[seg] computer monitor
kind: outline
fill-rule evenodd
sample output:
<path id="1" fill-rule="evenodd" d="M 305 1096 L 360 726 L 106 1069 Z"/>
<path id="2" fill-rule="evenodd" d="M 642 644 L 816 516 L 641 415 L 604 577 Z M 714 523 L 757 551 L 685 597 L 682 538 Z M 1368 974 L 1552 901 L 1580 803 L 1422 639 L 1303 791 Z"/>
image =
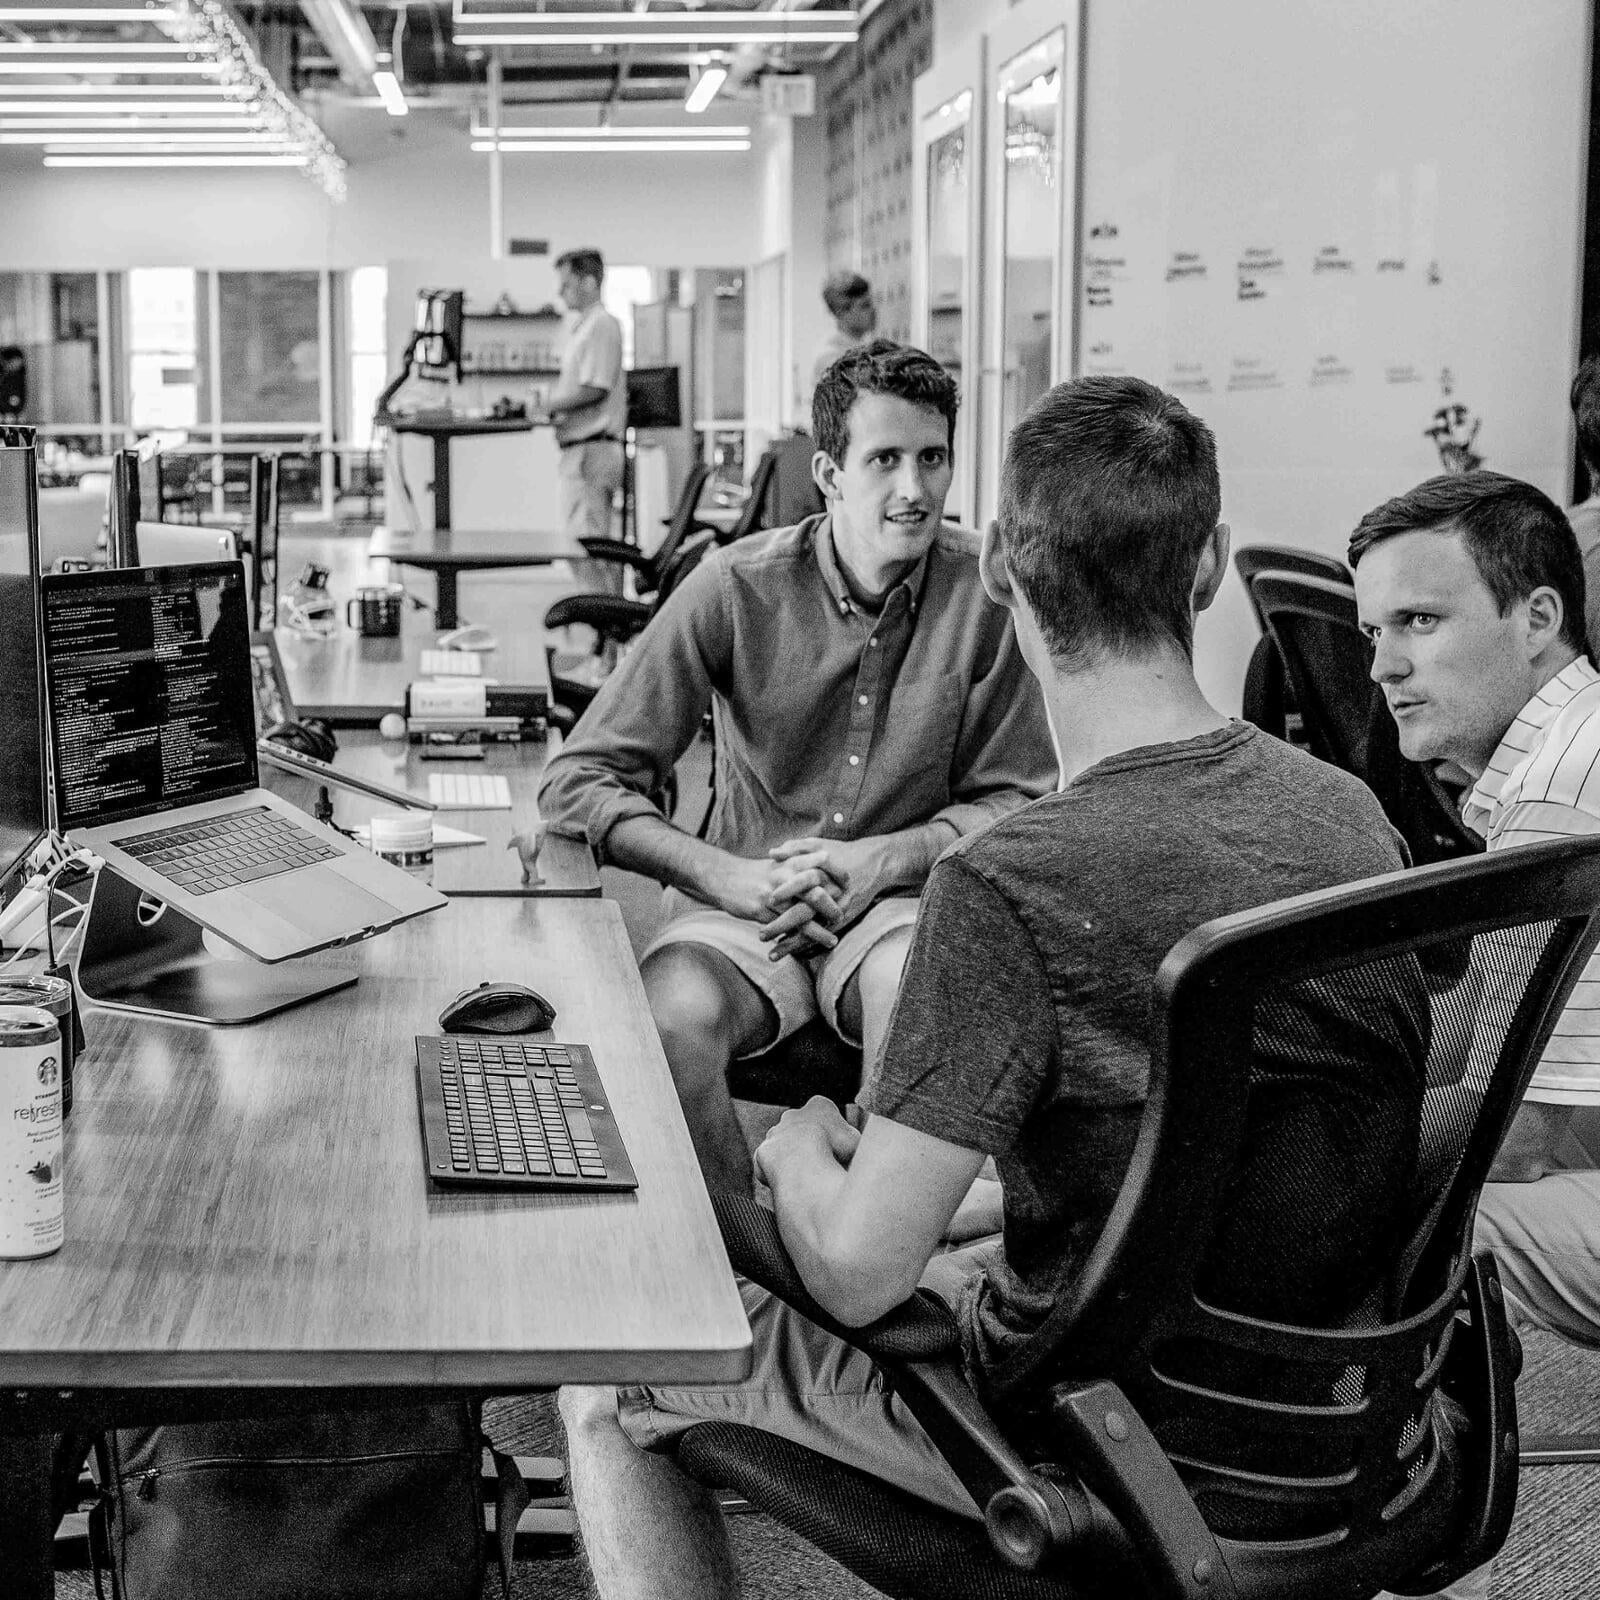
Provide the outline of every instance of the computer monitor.
<path id="1" fill-rule="evenodd" d="M 193 525 L 141 521 L 136 524 L 135 537 L 139 566 L 160 567 L 191 565 L 236 559 L 236 542 L 232 531 Z"/>
<path id="2" fill-rule="evenodd" d="M 271 629 L 275 624 L 279 599 L 278 554 L 281 510 L 280 487 L 281 457 L 273 453 L 253 456 L 251 465 L 250 548 L 253 557 L 252 590 L 254 627 Z"/>
<path id="3" fill-rule="evenodd" d="M 0 907 L 16 893 L 26 862 L 47 829 L 44 771 L 44 713 L 39 641 L 39 553 L 34 436 L 32 428 L 0 427 Z"/>
<path id="4" fill-rule="evenodd" d="M 677 428 L 683 426 L 680 396 L 680 369 L 675 366 L 633 368 L 625 373 L 627 398 L 627 426 L 634 429 L 663 428 Z"/>
<path id="5" fill-rule="evenodd" d="M 414 354 L 419 376 L 439 380 L 460 379 L 464 293 L 460 290 L 420 290 L 417 295 L 414 324 L 418 338 Z"/>
<path id="6" fill-rule="evenodd" d="M 132 449 L 121 449 L 113 454 L 110 496 L 108 511 L 108 564 L 120 568 L 138 566 L 140 562 L 136 531 L 142 512 L 138 453 Z"/>
<path id="7" fill-rule="evenodd" d="M 139 496 L 139 517 L 144 520 L 158 522 L 164 520 L 164 498 L 161 474 L 161 457 L 159 445 L 147 440 L 138 447 L 137 477 Z"/>

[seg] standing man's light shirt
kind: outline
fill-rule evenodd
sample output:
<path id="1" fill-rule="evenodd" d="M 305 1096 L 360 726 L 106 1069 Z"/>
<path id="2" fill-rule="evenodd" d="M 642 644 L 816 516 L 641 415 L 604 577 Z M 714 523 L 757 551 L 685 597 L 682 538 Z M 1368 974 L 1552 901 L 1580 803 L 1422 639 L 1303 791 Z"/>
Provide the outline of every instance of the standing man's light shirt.
<path id="1" fill-rule="evenodd" d="M 554 422 L 557 443 L 565 445 L 592 438 L 608 437 L 621 440 L 626 424 L 626 392 L 622 361 L 622 330 L 618 321 L 598 301 L 577 315 L 572 324 L 560 365 L 559 389 L 564 393 L 583 386 L 606 390 L 604 397 L 591 404 L 558 413 Z"/>

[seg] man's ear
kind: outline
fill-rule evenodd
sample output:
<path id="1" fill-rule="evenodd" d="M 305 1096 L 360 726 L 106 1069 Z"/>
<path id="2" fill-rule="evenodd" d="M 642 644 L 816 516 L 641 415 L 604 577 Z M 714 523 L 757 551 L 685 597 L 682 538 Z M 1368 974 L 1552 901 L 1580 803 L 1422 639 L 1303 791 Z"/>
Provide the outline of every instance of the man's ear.
<path id="1" fill-rule="evenodd" d="M 839 468 L 830 456 L 821 449 L 814 453 L 811 465 L 814 482 L 826 501 L 831 502 L 840 498 L 842 493 L 837 483 Z"/>
<path id="2" fill-rule="evenodd" d="M 1231 541 L 1231 531 L 1226 523 L 1219 522 L 1203 544 L 1191 592 L 1191 612 L 1196 615 L 1208 608 L 1214 600 L 1226 575 Z"/>
<path id="3" fill-rule="evenodd" d="M 997 521 L 991 521 L 983 533 L 979 556 L 979 572 L 982 585 L 989 598 L 997 604 L 1010 607 L 1014 604 L 1014 590 L 1003 540 Z"/>
<path id="4" fill-rule="evenodd" d="M 1531 661 L 1559 641 L 1565 618 L 1564 604 L 1558 591 L 1553 586 L 1541 586 L 1532 591 L 1525 602 L 1527 619 L 1526 652 Z"/>

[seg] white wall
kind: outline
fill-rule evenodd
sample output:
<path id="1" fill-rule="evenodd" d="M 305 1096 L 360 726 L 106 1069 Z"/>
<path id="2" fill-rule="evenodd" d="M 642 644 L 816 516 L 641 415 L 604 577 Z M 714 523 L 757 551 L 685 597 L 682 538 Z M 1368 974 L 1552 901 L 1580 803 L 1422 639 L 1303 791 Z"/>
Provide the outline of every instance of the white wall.
<path id="1" fill-rule="evenodd" d="M 1114 227 L 1107 310 L 1080 310 L 1080 370 L 1133 371 L 1165 386 L 1185 338 L 1208 357 L 1210 388 L 1183 397 L 1218 433 L 1226 516 L 1238 542 L 1287 542 L 1339 553 L 1355 520 L 1374 504 L 1440 469 L 1424 429 L 1444 398 L 1439 377 L 1448 368 L 1455 392 L 1484 422 L 1477 444 L 1491 467 L 1525 477 L 1562 499 L 1570 478 L 1570 425 L 1564 398 L 1576 356 L 1587 134 L 1590 7 L 1568 0 L 1508 9 L 1501 0 L 1295 0 L 1221 0 L 1190 7 L 1163 0 L 1084 0 L 1083 223 Z M 1234 295 L 1236 263 L 1252 244 L 1281 249 L 1289 270 L 1270 290 L 1255 326 L 1261 343 L 1284 351 L 1282 386 L 1252 393 L 1228 382 L 1255 312 Z M 1256 635 L 1240 586 L 1231 580 L 1197 636 L 1201 682 L 1220 705 L 1237 710 L 1245 662 Z M 936 0 L 934 63 L 958 60 L 975 35 L 1016 14 L 1006 0 Z M 1202 251 L 1210 276 L 1195 309 L 1185 310 L 1164 276 L 1175 249 Z M 1349 251 L 1358 272 L 1347 294 L 1311 283 L 1310 259 L 1326 244 Z M 1387 230 L 1407 259 L 1402 293 L 1382 296 L 1375 268 Z M 1307 380 L 1315 357 L 1333 347 L 1357 369 L 1355 381 L 1320 388 Z M 1386 378 L 1383 361 L 1405 354 L 1419 375 L 1407 385 Z M 1436 287 L 1425 269 L 1434 258 L 1443 276 Z"/>
<path id="2" fill-rule="evenodd" d="M 464 116 L 419 111 L 392 128 L 380 113 L 329 108 L 327 130 L 350 161 L 347 201 L 337 206 L 299 174 L 252 170 L 144 173 L 45 170 L 33 151 L 6 152 L 0 167 L 0 269 L 88 270 L 163 265 L 229 269 L 343 268 L 447 251 L 489 254 L 488 157 L 471 154 Z M 656 266 L 741 266 L 756 258 L 760 154 L 506 156 L 506 235 L 547 239 L 555 253 L 574 244 L 592 245 L 617 262 Z"/>

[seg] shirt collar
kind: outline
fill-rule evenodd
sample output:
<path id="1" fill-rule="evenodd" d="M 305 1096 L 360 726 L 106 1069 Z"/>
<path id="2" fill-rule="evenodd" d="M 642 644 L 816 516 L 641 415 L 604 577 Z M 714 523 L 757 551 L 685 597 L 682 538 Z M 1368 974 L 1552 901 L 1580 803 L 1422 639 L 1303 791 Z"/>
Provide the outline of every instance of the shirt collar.
<path id="1" fill-rule="evenodd" d="M 1600 674 L 1582 654 L 1543 686 L 1526 704 L 1503 737 L 1489 763 L 1474 784 L 1462 808 L 1463 821 L 1480 833 L 1487 834 L 1488 820 L 1512 773 L 1540 742 L 1552 722 L 1580 691 L 1600 679 Z"/>
<path id="2" fill-rule="evenodd" d="M 839 565 L 832 532 L 831 514 L 824 513 L 818 521 L 813 534 L 813 544 L 819 568 L 840 615 L 848 615 L 861 609 L 852 597 Z M 923 592 L 926 584 L 932 545 L 904 579 L 889 590 L 884 599 L 885 610 L 895 594 L 903 590 L 907 591 L 909 612 L 914 617 L 921 608 Z"/>

